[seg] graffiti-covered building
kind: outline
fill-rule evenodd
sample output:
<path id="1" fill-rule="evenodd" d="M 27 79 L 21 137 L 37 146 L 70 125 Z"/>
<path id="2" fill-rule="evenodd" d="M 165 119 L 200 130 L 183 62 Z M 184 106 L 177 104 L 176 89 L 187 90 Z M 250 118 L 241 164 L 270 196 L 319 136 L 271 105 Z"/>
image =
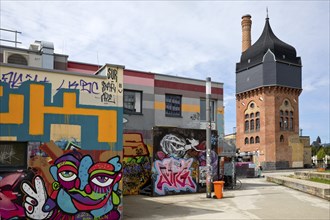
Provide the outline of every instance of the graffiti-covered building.
<path id="1" fill-rule="evenodd" d="M 155 196 L 170 194 L 199 192 L 205 190 L 205 169 L 206 160 L 205 156 L 206 124 L 205 81 L 174 76 L 127 69 L 124 70 L 123 118 L 123 194 L 128 195 L 141 193 Z M 211 101 L 212 155 L 213 173 L 215 179 L 218 171 L 216 167 L 218 151 L 218 139 L 224 135 L 223 83 L 212 82 Z M 69 64 L 77 70 L 81 69 L 85 71 L 99 67 L 95 65 L 72 62 Z M 177 173 L 185 175 L 183 183 L 179 183 L 170 175 L 177 175 Z M 162 162 L 163 160 L 167 161 L 165 166 Z M 187 176 L 184 170 L 189 171 Z M 176 173 L 170 173 L 173 169 Z"/>
<path id="2" fill-rule="evenodd" d="M 122 158 L 123 78 L 123 66 L 115 65 L 104 65 L 97 70 L 94 75 L 90 75 L 69 71 L 68 66 L 67 56 L 54 53 L 53 44 L 48 42 L 36 42 L 27 50 L 2 46 L 0 52 L 1 61 L 0 92 L 0 219 L 97 219 L 101 218 L 112 219 L 119 219 L 123 210 L 122 201 Z"/>
<path id="3" fill-rule="evenodd" d="M 41 219 L 71 218 L 76 219 L 93 219 L 98 218 L 119 219 L 123 214 L 123 194 L 136 194 L 147 191 L 151 195 L 164 195 L 180 193 L 192 193 L 201 191 L 205 185 L 205 148 L 206 132 L 205 81 L 126 69 L 121 65 L 106 64 L 101 66 L 92 64 L 70 61 L 67 55 L 54 53 L 54 45 L 50 42 L 36 41 L 27 49 L 5 46 L 0 46 L 0 210 L 1 219 L 20 218 Z M 214 176 L 217 172 L 216 168 L 218 148 L 218 138 L 223 136 L 224 130 L 223 103 L 223 84 L 212 82 L 211 118 L 212 136 L 212 164 Z"/>
<path id="4" fill-rule="evenodd" d="M 141 191 L 153 195 L 162 195 L 191 192 L 197 192 L 204 189 L 205 181 L 199 177 L 205 167 L 206 114 L 205 81 L 160 74 L 124 69 L 124 98 L 123 102 L 124 108 L 124 194 L 136 194 Z M 214 164 L 213 174 L 217 174 L 216 166 L 218 149 L 217 139 L 224 134 L 223 101 L 223 83 L 212 83 L 211 111 L 212 143 L 212 160 Z"/>

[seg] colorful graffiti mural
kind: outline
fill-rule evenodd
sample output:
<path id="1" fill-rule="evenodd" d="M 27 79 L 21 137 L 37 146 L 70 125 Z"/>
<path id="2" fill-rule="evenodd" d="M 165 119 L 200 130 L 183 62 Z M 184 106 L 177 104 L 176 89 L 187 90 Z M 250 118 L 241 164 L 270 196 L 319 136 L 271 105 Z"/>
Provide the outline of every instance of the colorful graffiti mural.
<path id="1" fill-rule="evenodd" d="M 81 79 L 79 75 L 66 75 L 62 73 L 60 78 L 56 73 L 25 69 L 5 67 L 1 67 L 0 88 L 0 150 L 2 156 L 0 160 L 0 219 L 120 219 L 123 211 L 122 196 L 122 120 L 122 69 L 114 72 L 112 68 L 105 68 L 106 72 L 113 72 L 102 77 L 88 77 Z M 106 92 L 110 99 L 105 100 L 103 96 Z M 20 163 L 15 162 L 19 158 Z"/>
<path id="2" fill-rule="evenodd" d="M 205 182 L 201 173 L 206 165 L 206 131 L 197 129 L 188 129 L 164 127 L 154 127 L 154 157 L 152 174 L 153 196 L 172 194 L 199 192 L 205 191 Z M 211 163 L 213 178 L 217 178 L 218 168 L 217 164 L 218 160 L 217 153 L 217 135 L 216 131 L 212 131 L 211 150 Z"/>
<path id="3" fill-rule="evenodd" d="M 156 173 L 158 174 L 155 183 L 155 192 L 159 195 L 165 195 L 166 191 L 172 191 L 176 192 L 185 191 L 196 192 L 197 188 L 195 183 L 192 178 L 191 171 L 191 166 L 193 161 L 193 157 L 187 160 L 181 159 L 167 158 L 161 161 L 155 161 L 155 165 Z"/>
<path id="4" fill-rule="evenodd" d="M 124 141 L 123 146 L 124 151 L 123 160 L 123 195 L 130 195 L 139 194 L 140 189 L 141 189 L 149 183 L 150 183 L 151 173 L 151 164 L 149 151 L 147 145 L 144 143 L 142 134 L 138 133 L 124 133 L 123 136 Z"/>
<path id="5" fill-rule="evenodd" d="M 82 215 L 86 219 L 93 219 L 106 216 L 109 219 L 118 219 L 120 214 L 116 207 L 121 203 L 119 188 L 119 182 L 122 176 L 121 169 L 122 167 L 119 156 L 114 157 L 105 162 L 94 162 L 93 158 L 89 155 L 83 154 L 79 151 L 74 150 L 64 154 L 56 159 L 50 167 L 50 172 L 54 181 L 51 182 L 52 189 L 47 191 L 44 180 L 38 175 L 34 177 L 32 181 L 24 181 L 22 184 L 22 189 L 26 195 L 23 203 L 25 210 L 26 216 L 32 219 L 61 219 L 70 218 L 79 219 Z"/>

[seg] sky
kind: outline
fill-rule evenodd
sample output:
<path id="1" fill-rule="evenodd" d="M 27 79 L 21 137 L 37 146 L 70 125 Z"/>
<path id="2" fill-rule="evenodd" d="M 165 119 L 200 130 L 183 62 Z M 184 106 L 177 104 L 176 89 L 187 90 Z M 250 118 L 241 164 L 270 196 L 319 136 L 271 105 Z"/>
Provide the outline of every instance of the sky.
<path id="1" fill-rule="evenodd" d="M 75 1 L 30 1 L 0 0 L 0 28 L 20 31 L 18 41 L 22 42 L 18 47 L 27 48 L 36 40 L 50 41 L 54 43 L 56 53 L 69 55 L 69 60 L 103 65 L 107 63 L 122 65 L 129 69 L 204 80 L 210 76 L 212 81 L 224 83 L 225 129 L 225 134 L 233 133 L 236 126 L 235 93 L 235 67 L 241 56 L 241 17 L 249 13 L 252 17 L 252 44 L 258 39 L 262 32 L 265 22 L 267 7 L 270 24 L 274 33 L 278 38 L 294 47 L 302 60 L 302 84 L 303 90 L 299 98 L 299 126 L 302 130 L 302 136 L 309 136 L 312 143 L 319 135 L 322 143 L 330 143 L 329 82 L 329 49 L 329 16 L 330 6 L 328 0 L 316 1 L 220 1 Z M 2 31 L 0 38 L 15 40 L 15 34 Z M 13 45 L 2 41 L 3 45 Z"/>

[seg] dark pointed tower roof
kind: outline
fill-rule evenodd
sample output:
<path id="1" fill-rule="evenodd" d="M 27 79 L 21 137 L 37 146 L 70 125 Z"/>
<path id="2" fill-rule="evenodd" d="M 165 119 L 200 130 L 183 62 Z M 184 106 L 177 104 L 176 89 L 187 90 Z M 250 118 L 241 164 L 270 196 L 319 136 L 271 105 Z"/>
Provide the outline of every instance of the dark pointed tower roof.
<path id="1" fill-rule="evenodd" d="M 244 52 L 242 53 L 240 62 L 236 66 L 236 73 L 246 69 L 250 68 L 263 62 L 263 57 L 269 49 L 275 56 L 276 61 L 281 62 L 298 65 L 301 66 L 301 61 L 300 57 L 297 57 L 295 48 L 277 38 L 273 32 L 270 25 L 268 16 L 267 16 L 264 28 L 262 33 L 258 40 L 249 48 Z"/>

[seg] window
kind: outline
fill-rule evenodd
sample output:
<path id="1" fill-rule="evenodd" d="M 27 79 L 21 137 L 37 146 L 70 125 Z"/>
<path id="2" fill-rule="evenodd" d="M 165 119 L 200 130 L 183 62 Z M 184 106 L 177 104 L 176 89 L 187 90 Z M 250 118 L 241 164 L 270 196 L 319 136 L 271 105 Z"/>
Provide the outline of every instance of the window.
<path id="1" fill-rule="evenodd" d="M 245 122 L 245 132 L 248 132 L 249 130 L 249 121 L 247 119 Z"/>
<path id="2" fill-rule="evenodd" d="M 286 117 L 284 122 L 284 126 L 285 130 L 288 130 L 288 126 L 289 122 L 288 117 Z"/>
<path id="3" fill-rule="evenodd" d="M 21 169 L 26 169 L 27 167 L 27 142 L 18 142 L 2 141 L 4 142 L 0 142 L 0 156 L 1 154 L 0 161 L 0 170 L 6 170 L 16 169 L 14 170 Z"/>
<path id="4" fill-rule="evenodd" d="M 260 143 L 260 139 L 259 136 L 256 136 L 255 141 L 255 143 Z"/>
<path id="5" fill-rule="evenodd" d="M 284 124 L 283 117 L 280 117 L 280 129 L 283 130 L 284 126 Z"/>
<path id="6" fill-rule="evenodd" d="M 206 121 L 206 100 L 204 99 L 200 99 L 200 120 L 202 121 Z M 210 118 L 211 116 L 211 121 L 214 122 L 215 120 L 216 105 L 216 101 L 212 100 L 210 100 L 211 113 Z"/>
<path id="7" fill-rule="evenodd" d="M 256 130 L 259 131 L 260 129 L 260 120 L 258 117 L 256 120 Z"/>
<path id="8" fill-rule="evenodd" d="M 260 130 L 260 108 L 252 101 L 248 106 L 244 113 L 245 123 L 244 125 L 245 133 L 251 132 L 255 132 Z"/>
<path id="9" fill-rule="evenodd" d="M 142 92 L 140 91 L 128 90 L 124 90 L 124 104 L 123 102 L 124 108 L 124 113 L 127 114 L 142 114 Z"/>
<path id="10" fill-rule="evenodd" d="M 181 117 L 181 96 L 179 95 L 172 95 L 166 94 L 165 97 L 165 115 L 171 117 Z"/>
<path id="11" fill-rule="evenodd" d="M 280 115 L 279 120 L 280 130 L 290 130 L 290 131 L 294 130 L 294 109 L 291 103 L 288 99 L 285 99 L 280 107 Z"/>
<path id="12" fill-rule="evenodd" d="M 254 129 L 254 120 L 252 120 L 254 119 L 250 120 L 250 130 L 253 131 Z"/>
<path id="13" fill-rule="evenodd" d="M 246 136 L 245 140 L 245 144 L 249 144 L 249 140 Z"/>
<path id="14" fill-rule="evenodd" d="M 280 142 L 284 142 L 284 136 L 282 134 L 280 137 Z"/>
<path id="15" fill-rule="evenodd" d="M 8 63 L 14 64 L 18 64 L 27 66 L 28 64 L 28 63 L 25 57 L 19 54 L 13 54 L 9 56 L 8 59 Z"/>
<path id="16" fill-rule="evenodd" d="M 254 138 L 252 136 L 250 139 L 250 144 L 254 144 Z"/>
<path id="17" fill-rule="evenodd" d="M 290 111 L 289 127 L 290 130 L 293 130 L 294 124 L 293 125 L 294 122 L 293 117 L 293 113 L 294 112 Z"/>

